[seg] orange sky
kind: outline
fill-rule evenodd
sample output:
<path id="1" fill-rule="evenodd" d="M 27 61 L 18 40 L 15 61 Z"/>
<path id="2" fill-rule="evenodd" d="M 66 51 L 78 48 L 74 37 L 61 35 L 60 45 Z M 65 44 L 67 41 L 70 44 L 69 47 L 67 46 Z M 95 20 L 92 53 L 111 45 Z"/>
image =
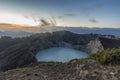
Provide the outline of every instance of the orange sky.
<path id="1" fill-rule="evenodd" d="M 26 26 L 15 24 L 6 24 L 2 23 L 4 24 L 0 24 L 0 28 L 6 28 L 4 29 L 8 28 L 6 29 L 11 28 L 17 29 L 24 28 Z"/>

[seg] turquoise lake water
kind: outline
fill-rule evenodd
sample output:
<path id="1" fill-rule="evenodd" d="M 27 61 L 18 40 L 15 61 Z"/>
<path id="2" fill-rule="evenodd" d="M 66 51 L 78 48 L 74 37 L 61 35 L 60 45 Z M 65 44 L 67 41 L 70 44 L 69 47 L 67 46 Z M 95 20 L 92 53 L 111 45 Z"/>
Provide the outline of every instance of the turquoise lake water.
<path id="1" fill-rule="evenodd" d="M 68 48 L 60 47 L 53 47 L 51 48 L 45 49 L 41 51 L 39 51 L 36 55 L 37 61 L 47 61 L 45 62 L 52 61 L 65 62 L 67 62 L 71 60 L 72 59 L 80 58 L 84 58 L 88 57 L 88 54 L 84 52 L 77 50 Z"/>

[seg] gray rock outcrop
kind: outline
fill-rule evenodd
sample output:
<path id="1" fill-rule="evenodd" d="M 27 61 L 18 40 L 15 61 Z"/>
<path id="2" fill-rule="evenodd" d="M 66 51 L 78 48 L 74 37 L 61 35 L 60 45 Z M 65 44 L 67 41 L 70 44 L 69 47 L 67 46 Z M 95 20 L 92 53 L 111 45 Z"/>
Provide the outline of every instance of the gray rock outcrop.
<path id="1" fill-rule="evenodd" d="M 99 39 L 94 40 L 90 41 L 87 45 L 88 51 L 87 49 L 88 53 L 92 54 L 103 51 L 104 49 L 104 48 Z"/>

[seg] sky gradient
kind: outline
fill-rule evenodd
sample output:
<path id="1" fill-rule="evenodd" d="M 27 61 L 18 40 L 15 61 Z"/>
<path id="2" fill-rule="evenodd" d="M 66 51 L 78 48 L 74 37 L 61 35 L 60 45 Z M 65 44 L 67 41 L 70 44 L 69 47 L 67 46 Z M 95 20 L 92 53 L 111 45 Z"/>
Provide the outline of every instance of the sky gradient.
<path id="1" fill-rule="evenodd" d="M 22 15 L 22 17 L 25 17 L 20 19 L 25 19 L 26 23 L 33 23 L 34 25 L 34 20 L 30 19 L 39 17 L 41 18 L 48 19 L 54 18 L 56 21 L 58 26 L 71 26 L 71 27 L 75 26 L 80 27 L 80 26 L 87 27 L 109 27 L 116 28 L 116 27 L 120 28 L 120 0 L 0 0 L 0 15 L 5 14 L 11 14 L 15 17 L 16 21 L 18 16 L 14 16 L 14 14 L 18 15 Z M 4 23 L 4 20 L 3 22 L 0 23 Z M 14 19 L 13 22 L 15 22 Z M 0 17 L 1 19 L 1 15 Z M 3 16 L 2 18 L 4 18 Z M 27 20 L 29 21 L 26 21 Z"/>

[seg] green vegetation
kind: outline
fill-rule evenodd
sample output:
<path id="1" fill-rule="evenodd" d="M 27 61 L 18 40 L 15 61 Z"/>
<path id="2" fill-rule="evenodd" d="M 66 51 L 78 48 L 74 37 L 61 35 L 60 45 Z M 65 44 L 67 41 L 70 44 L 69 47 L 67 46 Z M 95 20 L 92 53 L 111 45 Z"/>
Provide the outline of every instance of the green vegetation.
<path id="1" fill-rule="evenodd" d="M 99 52 L 95 54 L 90 55 L 90 59 L 91 58 L 103 64 L 107 64 L 105 65 L 109 64 L 116 65 L 116 64 L 120 64 L 120 48 L 115 48 L 117 49 L 114 48 L 112 49 L 107 49 L 101 52 Z"/>

